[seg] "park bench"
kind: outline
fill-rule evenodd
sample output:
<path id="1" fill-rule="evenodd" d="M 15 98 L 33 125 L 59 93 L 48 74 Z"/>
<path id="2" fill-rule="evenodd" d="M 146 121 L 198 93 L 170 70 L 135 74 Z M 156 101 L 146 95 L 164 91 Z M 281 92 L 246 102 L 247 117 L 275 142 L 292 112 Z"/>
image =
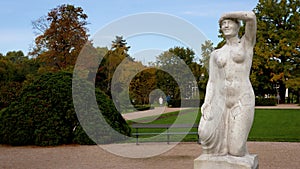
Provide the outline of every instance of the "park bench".
<path id="1" fill-rule="evenodd" d="M 198 124 L 195 124 L 191 126 L 191 124 L 144 124 L 138 123 L 140 124 L 133 124 L 132 123 L 131 128 L 136 130 L 132 134 L 132 136 L 136 138 L 136 145 L 139 145 L 139 137 L 142 136 L 161 135 L 166 135 L 167 137 L 167 144 L 171 143 L 170 142 L 170 135 L 197 135 L 197 142 L 200 143 L 198 132 L 195 132 L 189 131 L 190 132 L 184 131 L 169 131 L 170 128 L 174 129 L 187 128 L 197 128 L 197 131 L 198 131 Z M 139 129 L 165 129 L 166 132 L 139 132 Z"/>

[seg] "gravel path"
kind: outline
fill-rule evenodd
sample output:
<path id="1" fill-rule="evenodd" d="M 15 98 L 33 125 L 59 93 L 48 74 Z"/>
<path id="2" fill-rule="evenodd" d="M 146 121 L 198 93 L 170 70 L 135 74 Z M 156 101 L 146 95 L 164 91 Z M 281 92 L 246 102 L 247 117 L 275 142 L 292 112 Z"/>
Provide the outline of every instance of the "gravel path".
<path id="1" fill-rule="evenodd" d="M 0 146 L 0 168 L 3 169 L 193 169 L 193 160 L 201 154 L 201 145 L 194 143 L 180 143 L 169 151 L 161 155 L 149 158 L 144 158 L 136 159 L 120 157 L 105 151 L 97 146 L 91 146 L 69 145 L 53 147 L 44 147 L 28 146 L 22 147 Z M 251 154 L 258 154 L 259 160 L 259 169 L 300 169 L 300 143 L 268 142 L 249 142 L 248 147 Z"/>

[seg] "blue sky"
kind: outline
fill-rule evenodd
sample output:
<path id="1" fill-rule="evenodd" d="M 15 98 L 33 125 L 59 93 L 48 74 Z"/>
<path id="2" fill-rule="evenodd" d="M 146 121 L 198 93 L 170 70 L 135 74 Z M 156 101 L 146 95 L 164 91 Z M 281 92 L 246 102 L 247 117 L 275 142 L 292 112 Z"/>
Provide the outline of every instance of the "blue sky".
<path id="1" fill-rule="evenodd" d="M 209 39 L 216 45 L 221 40 L 217 38 L 218 32 L 218 20 L 221 14 L 229 11 L 252 10 L 257 4 L 259 0 L 249 0 L 245 1 L 237 0 L 211 0 L 207 1 L 197 0 L 109 0 L 107 1 L 91 0 L 15 0 L 4 0 L 0 2 L 1 9 L 0 12 L 1 27 L 0 25 L 0 53 L 5 54 L 9 51 L 16 50 L 21 50 L 26 54 L 34 43 L 35 34 L 32 28 L 31 22 L 48 13 L 53 8 L 65 3 L 82 7 L 85 12 L 88 16 L 88 21 L 90 24 L 88 25 L 89 33 L 92 36 L 103 27 L 123 17 L 140 13 L 151 12 L 163 13 L 176 16 L 188 22 L 193 25 L 198 29 Z M 156 38 L 156 42 L 147 44 L 143 43 L 143 36 L 135 39 L 128 39 L 128 43 L 131 47 L 130 52 L 133 54 L 143 48 L 153 48 L 157 49 L 160 44 L 161 51 L 179 44 L 171 40 L 163 40 L 166 38 L 160 38 L 145 36 L 144 39 L 152 40 Z M 158 41 L 161 43 L 156 43 Z"/>

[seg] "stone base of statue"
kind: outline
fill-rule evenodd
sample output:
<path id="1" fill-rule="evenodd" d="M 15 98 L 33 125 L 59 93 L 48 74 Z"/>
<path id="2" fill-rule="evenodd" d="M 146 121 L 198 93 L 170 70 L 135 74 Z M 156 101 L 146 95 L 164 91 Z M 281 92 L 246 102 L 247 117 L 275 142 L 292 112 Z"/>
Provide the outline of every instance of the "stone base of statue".
<path id="1" fill-rule="evenodd" d="M 231 155 L 221 156 L 216 156 L 203 154 L 198 157 L 198 158 L 194 160 L 194 169 L 258 169 L 258 156 L 256 155 L 247 155 L 243 157 L 229 156 Z"/>

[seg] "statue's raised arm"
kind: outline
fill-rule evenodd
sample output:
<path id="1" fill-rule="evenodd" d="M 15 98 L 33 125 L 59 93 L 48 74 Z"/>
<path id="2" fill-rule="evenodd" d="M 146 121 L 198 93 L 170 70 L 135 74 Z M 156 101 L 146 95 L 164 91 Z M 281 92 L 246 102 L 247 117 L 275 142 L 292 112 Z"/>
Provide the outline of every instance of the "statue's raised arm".
<path id="1" fill-rule="evenodd" d="M 236 12 L 231 12 L 223 14 L 220 18 L 219 21 L 220 27 L 223 21 L 227 19 L 235 19 L 238 21 L 244 21 L 245 25 L 245 33 L 243 37 L 248 44 L 252 46 L 254 46 L 256 41 L 256 34 L 257 26 L 256 17 L 253 11 L 240 11 Z"/>

